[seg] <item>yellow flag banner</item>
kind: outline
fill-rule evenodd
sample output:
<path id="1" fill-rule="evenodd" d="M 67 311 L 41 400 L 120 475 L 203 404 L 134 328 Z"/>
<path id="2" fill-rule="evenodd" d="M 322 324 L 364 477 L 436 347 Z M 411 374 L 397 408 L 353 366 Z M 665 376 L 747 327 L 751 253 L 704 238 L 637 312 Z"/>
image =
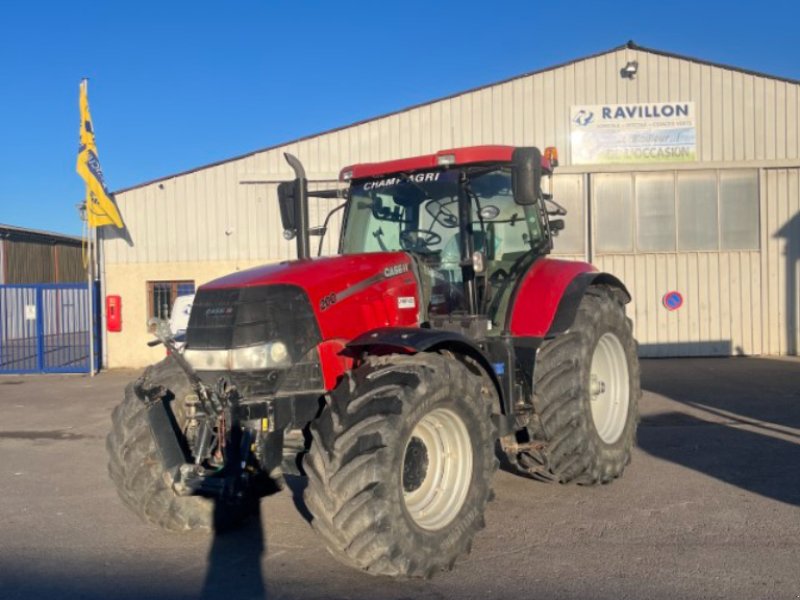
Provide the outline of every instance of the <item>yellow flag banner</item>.
<path id="1" fill-rule="evenodd" d="M 106 225 L 113 225 L 120 229 L 124 226 L 118 210 L 106 188 L 102 171 L 97 154 L 97 150 L 88 101 L 87 83 L 85 79 L 80 86 L 80 97 L 79 101 L 81 122 L 80 129 L 80 142 L 77 163 L 77 172 L 85 180 L 87 189 L 86 196 L 86 210 L 88 225 L 95 228 Z"/>

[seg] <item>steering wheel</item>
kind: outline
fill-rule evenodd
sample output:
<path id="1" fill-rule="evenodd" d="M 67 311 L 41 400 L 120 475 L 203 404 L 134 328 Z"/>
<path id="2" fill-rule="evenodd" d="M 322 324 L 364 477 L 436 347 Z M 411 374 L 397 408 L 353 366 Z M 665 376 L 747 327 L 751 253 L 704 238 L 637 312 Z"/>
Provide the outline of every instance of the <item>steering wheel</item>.
<path id="1" fill-rule="evenodd" d="M 414 229 L 408 229 L 401 232 L 399 238 L 401 243 L 406 250 L 417 250 L 421 251 L 428 250 L 430 246 L 438 245 L 442 240 L 442 236 L 430 230 Z"/>
<path id="2" fill-rule="evenodd" d="M 425 209 L 435 221 L 445 228 L 454 228 L 458 226 L 458 218 L 447 206 L 448 204 L 452 204 L 452 201 L 445 202 L 445 198 L 438 200 L 433 200 L 425 204 Z M 431 209 L 435 206 L 436 210 Z"/>

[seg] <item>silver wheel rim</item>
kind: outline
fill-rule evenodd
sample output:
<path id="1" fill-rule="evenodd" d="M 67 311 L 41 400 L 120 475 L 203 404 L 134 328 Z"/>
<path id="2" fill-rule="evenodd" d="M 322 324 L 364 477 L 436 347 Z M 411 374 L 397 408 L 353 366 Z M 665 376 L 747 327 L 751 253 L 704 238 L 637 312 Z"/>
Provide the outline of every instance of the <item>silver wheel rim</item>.
<path id="1" fill-rule="evenodd" d="M 593 422 L 599 436 L 604 443 L 611 444 L 617 441 L 623 433 L 627 421 L 629 400 L 629 383 L 628 366 L 625 351 L 618 337 L 612 333 L 605 333 L 598 341 L 592 357 L 590 375 L 590 402 Z"/>
<path id="2" fill-rule="evenodd" d="M 424 529 L 433 530 L 441 529 L 454 520 L 465 502 L 472 478 L 473 466 L 472 446 L 468 430 L 462 419 L 453 410 L 438 408 L 425 415 L 414 428 L 405 447 L 401 478 L 406 509 L 416 524 Z"/>

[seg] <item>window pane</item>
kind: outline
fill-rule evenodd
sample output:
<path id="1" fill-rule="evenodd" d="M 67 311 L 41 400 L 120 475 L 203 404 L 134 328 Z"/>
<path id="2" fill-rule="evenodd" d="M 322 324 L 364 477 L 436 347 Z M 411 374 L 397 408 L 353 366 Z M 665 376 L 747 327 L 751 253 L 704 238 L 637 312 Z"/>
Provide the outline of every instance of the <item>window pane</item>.
<path id="1" fill-rule="evenodd" d="M 637 248 L 642 251 L 664 251 L 675 250 L 675 202 L 674 177 L 672 173 L 636 174 L 637 226 Z"/>
<path id="2" fill-rule="evenodd" d="M 172 284 L 169 282 L 155 282 L 153 285 L 153 300 L 152 302 L 153 312 L 152 316 L 161 319 L 168 319 L 172 302 L 171 294 L 172 288 Z"/>
<path id="3" fill-rule="evenodd" d="M 725 171 L 720 173 L 720 223 L 721 249 L 755 249 L 759 248 L 758 233 L 758 190 L 757 175 L 755 171 Z"/>
<path id="4" fill-rule="evenodd" d="M 167 320 L 170 318 L 173 304 L 178 296 L 193 294 L 195 291 L 195 283 L 191 280 L 182 280 L 180 281 L 157 281 L 147 282 L 148 306 L 149 313 L 148 320 L 152 318 Z M 151 332 L 153 327 L 149 326 Z"/>
<path id="5" fill-rule="evenodd" d="M 568 211 L 565 217 L 557 216 L 551 217 L 555 219 L 565 219 L 565 229 L 559 232 L 554 239 L 554 252 L 562 254 L 584 254 L 585 238 L 585 233 L 584 229 L 585 219 L 583 195 L 583 175 L 562 174 L 553 176 L 553 187 L 552 191 L 554 200 L 564 207 Z"/>
<path id="6" fill-rule="evenodd" d="M 596 248 L 598 252 L 628 252 L 633 250 L 632 229 L 633 212 L 632 207 L 632 179 L 630 175 L 624 174 L 599 174 L 592 176 L 594 193 L 595 231 Z"/>
<path id="7" fill-rule="evenodd" d="M 685 172 L 678 175 L 678 245 L 680 250 L 718 250 L 717 195 L 716 172 Z"/>

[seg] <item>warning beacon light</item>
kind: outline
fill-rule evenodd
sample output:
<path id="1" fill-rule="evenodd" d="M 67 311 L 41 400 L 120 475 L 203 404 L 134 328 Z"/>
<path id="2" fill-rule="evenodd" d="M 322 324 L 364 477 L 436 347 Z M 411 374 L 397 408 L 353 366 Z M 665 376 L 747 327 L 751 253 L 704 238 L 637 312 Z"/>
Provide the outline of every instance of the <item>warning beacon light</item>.
<path id="1" fill-rule="evenodd" d="M 546 147 L 544 151 L 544 157 L 549 163 L 551 168 L 554 168 L 558 166 L 558 151 L 556 147 Z"/>

